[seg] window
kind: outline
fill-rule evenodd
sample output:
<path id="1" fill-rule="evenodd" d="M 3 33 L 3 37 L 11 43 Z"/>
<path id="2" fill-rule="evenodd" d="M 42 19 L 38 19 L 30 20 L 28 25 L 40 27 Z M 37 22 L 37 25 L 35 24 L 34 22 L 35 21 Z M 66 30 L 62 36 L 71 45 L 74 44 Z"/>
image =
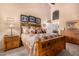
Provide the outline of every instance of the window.
<path id="1" fill-rule="evenodd" d="M 55 10 L 53 13 L 53 20 L 55 20 L 59 19 L 59 10 Z"/>

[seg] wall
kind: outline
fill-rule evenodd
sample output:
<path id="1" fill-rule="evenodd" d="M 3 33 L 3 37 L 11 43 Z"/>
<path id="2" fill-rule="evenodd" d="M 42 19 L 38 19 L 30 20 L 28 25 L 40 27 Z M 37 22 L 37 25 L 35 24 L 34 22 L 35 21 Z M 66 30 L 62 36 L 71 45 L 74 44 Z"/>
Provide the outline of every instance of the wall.
<path id="1" fill-rule="evenodd" d="M 19 33 L 18 29 L 21 29 L 19 27 L 20 23 L 19 25 L 20 15 L 22 14 L 27 15 L 31 15 L 41 18 L 42 22 L 44 21 L 42 20 L 46 20 L 50 19 L 50 14 L 51 16 L 50 12 L 50 8 L 49 4 L 44 3 L 46 4 L 42 3 L 44 4 L 37 3 L 39 4 L 30 4 L 32 3 L 27 4 L 29 3 L 25 4 L 24 3 L 22 4 L 18 3 L 20 4 L 0 4 L 0 28 L 1 26 L 0 31 L 0 36 L 1 34 L 0 38 L 2 38 L 5 33 L 5 30 L 6 32 L 8 27 L 6 23 L 7 22 L 7 18 L 10 17 L 10 18 L 14 18 L 14 19 L 16 22 L 16 29 Z M 2 43 L 0 43 L 0 49 L 4 48 L 2 47 Z M 0 39 L 0 42 L 2 42 L 2 39 Z"/>
<path id="2" fill-rule="evenodd" d="M 68 4 L 70 3 L 57 3 L 59 4 L 51 5 L 51 16 L 54 10 L 59 10 L 60 12 L 59 11 L 60 16 L 59 17 L 60 27 L 63 28 L 65 27 L 66 29 L 66 21 L 74 20 L 78 20 L 79 18 L 79 10 L 78 12 L 79 8 L 78 9 L 79 5 L 79 4 L 72 3 Z M 52 15 L 51 18 L 52 20 Z M 53 20 L 53 22 L 54 22 L 54 21 Z"/>

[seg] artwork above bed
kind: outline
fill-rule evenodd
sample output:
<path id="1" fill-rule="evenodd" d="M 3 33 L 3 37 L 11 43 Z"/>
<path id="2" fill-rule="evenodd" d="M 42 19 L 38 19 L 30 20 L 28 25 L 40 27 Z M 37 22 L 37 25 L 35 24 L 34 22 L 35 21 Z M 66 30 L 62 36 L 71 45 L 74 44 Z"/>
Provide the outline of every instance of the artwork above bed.
<path id="1" fill-rule="evenodd" d="M 29 22 L 29 17 L 25 15 L 21 15 L 21 21 L 24 22 Z"/>
<path id="2" fill-rule="evenodd" d="M 21 15 L 21 20 L 20 18 L 21 22 L 33 23 L 37 24 L 41 24 L 41 19 L 37 17 L 33 16 L 31 16 Z"/>
<path id="3" fill-rule="evenodd" d="M 40 18 L 36 18 L 36 23 L 39 24 L 41 23 L 41 19 Z"/>
<path id="4" fill-rule="evenodd" d="M 29 21 L 32 23 L 36 23 L 36 17 L 32 16 L 29 16 Z"/>

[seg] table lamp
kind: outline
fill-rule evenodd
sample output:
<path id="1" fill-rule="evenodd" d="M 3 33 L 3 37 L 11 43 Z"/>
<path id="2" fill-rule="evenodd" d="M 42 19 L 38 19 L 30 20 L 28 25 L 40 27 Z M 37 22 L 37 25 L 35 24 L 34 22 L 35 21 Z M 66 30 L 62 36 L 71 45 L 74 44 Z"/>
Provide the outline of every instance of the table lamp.
<path id="1" fill-rule="evenodd" d="M 11 32 L 11 36 L 13 36 L 13 29 L 14 25 L 12 24 L 9 25 Z"/>

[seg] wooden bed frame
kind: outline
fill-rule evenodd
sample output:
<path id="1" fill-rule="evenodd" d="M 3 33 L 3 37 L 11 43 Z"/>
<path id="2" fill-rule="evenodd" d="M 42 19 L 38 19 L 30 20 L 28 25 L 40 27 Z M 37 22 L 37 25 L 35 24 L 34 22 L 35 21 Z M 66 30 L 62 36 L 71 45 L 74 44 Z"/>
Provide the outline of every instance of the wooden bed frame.
<path id="1" fill-rule="evenodd" d="M 44 41 L 40 40 L 36 41 L 33 48 L 34 48 L 35 49 L 35 53 L 32 49 L 32 48 L 30 48 L 28 44 L 25 44 L 28 42 L 24 43 L 24 45 L 25 47 L 29 54 L 29 55 L 36 56 L 55 56 L 56 55 L 64 49 L 65 49 L 65 42 L 64 38 L 66 37 L 63 36 L 59 36 L 54 38 L 43 40 Z"/>

